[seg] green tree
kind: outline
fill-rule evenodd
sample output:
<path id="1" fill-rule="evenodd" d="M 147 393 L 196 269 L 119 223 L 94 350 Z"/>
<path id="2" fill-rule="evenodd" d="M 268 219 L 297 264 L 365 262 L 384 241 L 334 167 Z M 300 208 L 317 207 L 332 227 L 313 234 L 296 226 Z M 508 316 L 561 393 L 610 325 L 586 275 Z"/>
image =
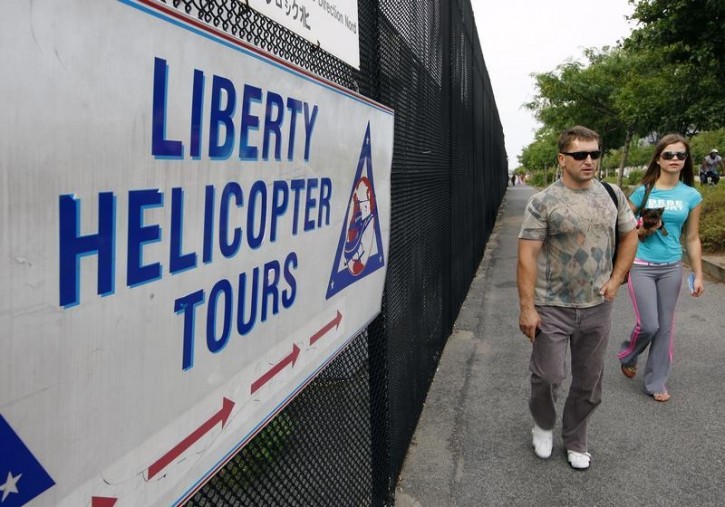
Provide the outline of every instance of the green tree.
<path id="1" fill-rule="evenodd" d="M 628 148 L 636 134 L 643 135 L 653 127 L 653 117 L 643 113 L 636 100 L 631 100 L 632 93 L 642 86 L 643 78 L 638 76 L 639 62 L 620 48 L 611 49 L 606 47 L 601 50 L 589 49 L 585 51 L 586 63 L 568 61 L 551 72 L 534 75 L 538 92 L 533 101 L 526 105 L 545 126 L 560 130 L 574 124 L 582 124 L 594 129 L 602 135 L 602 150 L 624 146 L 619 164 L 620 169 L 618 183 L 622 184 L 623 169 L 626 164 Z"/>
<path id="2" fill-rule="evenodd" d="M 612 97 L 619 83 L 616 76 L 612 74 L 606 75 L 593 66 L 577 61 L 569 61 L 560 65 L 553 71 L 534 75 L 538 92 L 533 101 L 524 106 L 534 112 L 536 118 L 549 128 L 558 132 L 574 124 L 586 125 L 602 134 L 605 148 L 609 146 L 617 147 L 621 145 L 626 130 L 613 104 Z M 585 55 L 591 63 L 594 60 L 601 61 L 602 55 L 592 50 L 586 50 Z"/>
<path id="3" fill-rule="evenodd" d="M 623 169 L 627 163 L 630 148 L 635 139 L 670 132 L 679 132 L 690 137 L 700 132 L 723 128 L 725 115 L 725 3 L 721 0 L 639 0 L 632 16 L 640 25 L 622 44 L 614 48 L 590 49 L 585 51 L 586 62 L 566 61 L 553 71 L 534 75 L 538 94 L 526 105 L 547 130 L 557 132 L 573 124 L 583 124 L 596 130 L 603 136 L 603 150 L 620 155 L 618 184 L 622 185 Z M 531 146 L 531 152 L 523 156 L 529 165 L 536 163 L 541 139 L 537 138 Z"/>
<path id="4" fill-rule="evenodd" d="M 689 135 L 705 130 L 713 130 L 723 127 L 725 114 L 725 3 L 721 0 L 639 0 L 631 17 L 641 25 L 624 42 L 624 48 L 631 54 L 647 55 L 649 63 L 661 75 L 652 79 L 659 99 L 652 104 L 651 113 L 661 116 L 658 132 L 676 131 Z"/>
<path id="5" fill-rule="evenodd" d="M 548 127 L 543 127 L 536 132 L 534 141 L 522 150 L 522 154 L 519 157 L 519 163 L 526 168 L 530 170 L 541 170 L 552 167 L 556 164 L 557 148 L 556 142 L 558 137 L 558 133 Z"/>

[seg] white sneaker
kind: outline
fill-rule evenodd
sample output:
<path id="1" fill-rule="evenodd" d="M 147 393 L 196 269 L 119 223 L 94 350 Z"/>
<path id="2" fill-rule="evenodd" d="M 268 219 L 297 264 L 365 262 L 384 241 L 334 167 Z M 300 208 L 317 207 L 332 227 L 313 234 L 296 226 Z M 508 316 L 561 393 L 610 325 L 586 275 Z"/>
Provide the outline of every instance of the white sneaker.
<path id="1" fill-rule="evenodd" d="M 532 443 L 535 453 L 539 458 L 546 459 L 551 456 L 553 444 L 553 430 L 545 430 L 539 427 L 535 424 L 532 430 Z"/>
<path id="2" fill-rule="evenodd" d="M 585 470 L 589 468 L 590 464 L 591 454 L 587 452 L 585 453 L 581 453 L 571 450 L 567 450 L 567 458 L 569 463 L 571 467 L 577 470 Z"/>

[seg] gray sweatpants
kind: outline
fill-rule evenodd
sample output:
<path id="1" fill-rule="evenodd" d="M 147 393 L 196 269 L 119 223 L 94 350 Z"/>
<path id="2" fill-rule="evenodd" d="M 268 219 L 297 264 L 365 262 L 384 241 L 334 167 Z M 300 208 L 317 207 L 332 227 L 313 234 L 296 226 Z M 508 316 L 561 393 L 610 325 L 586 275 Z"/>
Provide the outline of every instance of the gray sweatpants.
<path id="1" fill-rule="evenodd" d="M 546 306 L 536 306 L 541 319 L 541 331 L 534 341 L 529 367 L 531 374 L 531 392 L 529 407 L 535 423 L 543 429 L 553 429 L 556 419 L 555 404 L 560 386 L 566 378 L 566 354 L 568 345 L 571 351 L 571 384 L 564 408 L 562 422 L 562 439 L 566 449 L 581 452 L 587 452 L 587 429 L 590 417 L 601 401 L 604 362 L 611 325 L 612 302 L 605 302 L 597 306 L 586 308 L 569 308 Z"/>
<path id="2" fill-rule="evenodd" d="M 638 357 L 649 345 L 649 351 L 643 377 L 645 391 L 650 394 L 663 393 L 668 392 L 666 383 L 671 371 L 673 352 L 674 315 L 682 281 L 682 268 L 680 263 L 669 265 L 652 265 L 648 266 L 636 264 L 631 267 L 628 288 L 636 319 L 635 326 L 629 339 L 622 344 L 618 356 L 621 363 L 625 365 L 636 365 Z"/>

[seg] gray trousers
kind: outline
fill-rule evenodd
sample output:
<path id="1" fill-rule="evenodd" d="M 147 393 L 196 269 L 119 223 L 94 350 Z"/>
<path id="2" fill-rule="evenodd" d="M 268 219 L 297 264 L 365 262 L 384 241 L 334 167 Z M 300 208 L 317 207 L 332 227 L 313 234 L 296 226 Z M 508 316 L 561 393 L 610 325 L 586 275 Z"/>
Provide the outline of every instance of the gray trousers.
<path id="1" fill-rule="evenodd" d="M 631 269 L 628 289 L 636 319 L 636 323 L 629 339 L 622 344 L 618 356 L 621 363 L 625 365 L 636 365 L 639 355 L 649 346 L 648 355 L 643 377 L 645 391 L 649 394 L 663 393 L 668 392 L 666 383 L 671 371 L 673 352 L 674 315 L 682 281 L 682 268 L 680 263 L 670 265 L 648 266 L 634 264 Z"/>
<path id="2" fill-rule="evenodd" d="M 587 452 L 587 427 L 592 413 L 601 402 L 604 362 L 611 325 L 612 301 L 588 308 L 568 308 L 548 306 L 536 306 L 541 319 L 541 331 L 534 341 L 529 367 L 531 374 L 531 392 L 529 407 L 535 423 L 543 429 L 553 429 L 556 421 L 555 406 L 559 388 L 566 377 L 566 355 L 568 345 L 571 351 L 571 384 L 564 408 L 562 422 L 562 439 L 566 449 L 581 452 Z"/>

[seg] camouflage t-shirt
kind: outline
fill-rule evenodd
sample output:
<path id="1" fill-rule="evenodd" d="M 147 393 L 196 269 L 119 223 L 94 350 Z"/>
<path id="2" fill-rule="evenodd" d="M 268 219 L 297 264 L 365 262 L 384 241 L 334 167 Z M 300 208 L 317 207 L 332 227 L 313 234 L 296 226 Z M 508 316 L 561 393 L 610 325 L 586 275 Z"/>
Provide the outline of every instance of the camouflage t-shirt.
<path id="1" fill-rule="evenodd" d="M 619 220 L 619 234 L 631 231 L 636 223 L 634 216 L 621 189 L 613 185 L 619 202 L 617 209 L 608 192 L 598 180 L 592 180 L 591 188 L 580 190 L 571 190 L 559 180 L 532 197 L 528 203 L 519 235 L 519 239 L 544 241 L 537 262 L 537 277 L 534 295 L 535 305 L 583 308 L 598 305 L 605 300 L 598 292 L 611 276 L 615 228 L 615 220 Z"/>

